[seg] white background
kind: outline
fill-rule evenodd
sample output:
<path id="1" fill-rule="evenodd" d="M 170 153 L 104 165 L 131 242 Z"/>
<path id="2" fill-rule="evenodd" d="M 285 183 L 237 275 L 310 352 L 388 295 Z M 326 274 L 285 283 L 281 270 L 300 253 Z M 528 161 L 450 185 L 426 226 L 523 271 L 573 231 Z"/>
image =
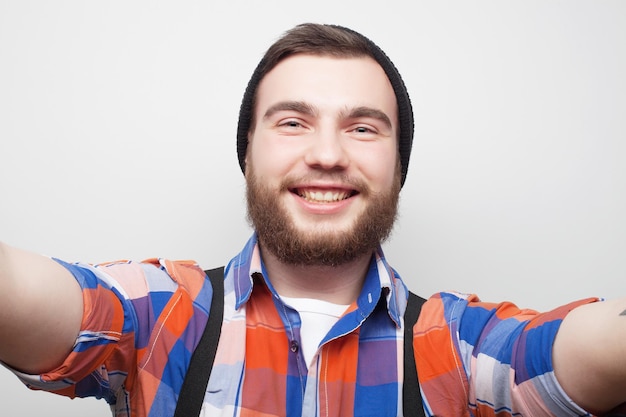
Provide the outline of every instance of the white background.
<path id="1" fill-rule="evenodd" d="M 241 248 L 251 232 L 244 219 L 243 180 L 236 160 L 235 136 L 238 107 L 245 85 L 265 49 L 285 30 L 304 21 L 344 24 L 372 38 L 396 63 L 409 89 L 415 109 L 416 135 L 408 178 L 402 193 L 401 217 L 390 242 L 385 245 L 387 257 L 414 291 L 425 296 L 443 288 L 478 293 L 485 301 L 511 300 L 523 306 L 542 310 L 588 295 L 611 297 L 626 294 L 626 39 L 626 2 L 620 1 L 323 1 L 204 2 L 196 1 L 1 1 L 0 6 L 0 238 L 10 244 L 72 261 L 100 262 L 117 259 L 157 257 L 197 259 L 205 268 L 222 265 Z M 110 414 L 104 401 L 72 400 L 27 390 L 8 371 L 0 369 L 2 416 L 106 416 Z"/>

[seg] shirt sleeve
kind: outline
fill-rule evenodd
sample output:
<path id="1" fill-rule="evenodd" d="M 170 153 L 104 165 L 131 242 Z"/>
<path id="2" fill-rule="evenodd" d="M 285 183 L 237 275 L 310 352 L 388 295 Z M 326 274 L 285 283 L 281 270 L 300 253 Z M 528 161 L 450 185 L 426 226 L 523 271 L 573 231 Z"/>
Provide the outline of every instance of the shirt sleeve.
<path id="1" fill-rule="evenodd" d="M 29 388 L 46 390 L 71 397 L 91 397 L 104 398 L 111 404 L 115 403 L 120 390 L 126 390 L 136 385 L 139 370 L 148 368 L 157 373 L 151 366 L 160 367 L 161 371 L 166 365 L 171 346 L 163 340 L 177 341 L 182 331 L 172 333 L 168 327 L 179 325 L 182 329 L 187 329 L 194 303 L 198 298 L 202 299 L 204 284 L 204 274 L 195 264 L 188 262 L 177 263 L 155 259 L 140 263 L 123 261 L 94 266 L 85 264 L 69 264 L 62 261 L 57 261 L 71 272 L 81 287 L 83 295 L 83 315 L 81 328 L 72 351 L 61 365 L 55 369 L 39 375 L 31 375 L 13 371 Z M 189 345 L 193 347 L 197 338 L 196 330 Z M 204 306 L 200 303 L 201 316 L 206 319 Z M 156 364 L 152 365 L 150 358 L 154 358 Z"/>
<path id="2" fill-rule="evenodd" d="M 594 298 L 574 302 L 545 313 L 521 309 L 511 303 L 483 303 L 476 296 L 452 293 L 441 293 L 432 297 L 424 306 L 416 328 L 414 342 L 418 372 L 427 407 L 431 415 L 470 415 L 489 416 L 526 415 L 581 416 L 590 415 L 572 402 L 556 380 L 552 363 L 552 347 L 559 327 L 566 314 L 577 306 L 598 300 Z"/>

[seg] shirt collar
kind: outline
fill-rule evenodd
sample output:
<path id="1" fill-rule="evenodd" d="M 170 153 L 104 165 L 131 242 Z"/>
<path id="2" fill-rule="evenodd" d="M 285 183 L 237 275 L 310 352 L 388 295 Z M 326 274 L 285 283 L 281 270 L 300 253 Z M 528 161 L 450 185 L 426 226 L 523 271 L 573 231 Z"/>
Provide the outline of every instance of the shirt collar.
<path id="1" fill-rule="evenodd" d="M 381 296 L 386 298 L 386 303 L 389 315 L 396 325 L 400 327 L 400 318 L 404 313 L 408 292 L 406 287 L 397 273 L 387 262 L 381 247 L 379 246 L 374 253 L 360 294 L 357 299 L 356 308 L 365 317 L 369 316 L 378 302 Z M 241 308 L 251 296 L 254 283 L 254 276 L 262 276 L 265 283 L 274 296 L 279 297 L 267 276 L 260 252 L 256 232 L 250 238 L 240 253 L 232 259 L 227 269 L 227 279 L 233 280 L 237 309 Z"/>

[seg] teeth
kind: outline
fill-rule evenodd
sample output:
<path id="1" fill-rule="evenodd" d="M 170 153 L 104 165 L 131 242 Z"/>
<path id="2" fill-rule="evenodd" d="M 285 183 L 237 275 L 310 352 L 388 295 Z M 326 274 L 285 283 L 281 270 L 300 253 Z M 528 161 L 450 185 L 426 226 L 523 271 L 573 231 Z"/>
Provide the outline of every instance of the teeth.
<path id="1" fill-rule="evenodd" d="M 344 191 L 345 192 L 339 192 L 325 191 L 327 192 L 304 190 L 299 191 L 299 195 L 308 201 L 313 202 L 318 202 L 325 203 L 338 201 L 343 200 L 349 197 L 349 193 Z"/>

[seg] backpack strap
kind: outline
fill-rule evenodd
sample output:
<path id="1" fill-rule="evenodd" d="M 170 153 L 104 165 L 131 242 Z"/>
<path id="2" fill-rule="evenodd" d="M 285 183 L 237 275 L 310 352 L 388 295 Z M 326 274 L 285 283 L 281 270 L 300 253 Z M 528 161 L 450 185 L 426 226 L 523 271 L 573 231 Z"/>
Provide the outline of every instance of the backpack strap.
<path id="1" fill-rule="evenodd" d="M 178 399 L 174 417 L 184 417 L 199 416 L 215 357 L 220 336 L 223 317 L 224 301 L 224 266 L 205 271 L 211 281 L 213 292 L 208 320 L 204 331 L 199 343 L 193 353 Z"/>
<path id="2" fill-rule="evenodd" d="M 186 417 L 199 416 L 216 353 L 220 335 L 223 317 L 224 267 L 220 267 L 205 271 L 211 282 L 213 289 L 213 293 L 209 316 L 206 326 L 200 341 L 193 353 L 178 399 L 174 417 Z M 419 384 L 413 346 L 413 329 L 425 300 L 410 291 L 404 318 L 405 327 L 404 336 L 404 370 L 403 393 L 403 413 L 405 417 L 425 417 Z"/>
<path id="3" fill-rule="evenodd" d="M 413 328 L 416 323 L 425 299 L 409 291 L 409 296 L 404 317 L 405 330 L 404 331 L 404 370 L 403 393 L 403 415 L 406 417 L 425 417 L 422 399 L 420 390 L 413 346 Z"/>

